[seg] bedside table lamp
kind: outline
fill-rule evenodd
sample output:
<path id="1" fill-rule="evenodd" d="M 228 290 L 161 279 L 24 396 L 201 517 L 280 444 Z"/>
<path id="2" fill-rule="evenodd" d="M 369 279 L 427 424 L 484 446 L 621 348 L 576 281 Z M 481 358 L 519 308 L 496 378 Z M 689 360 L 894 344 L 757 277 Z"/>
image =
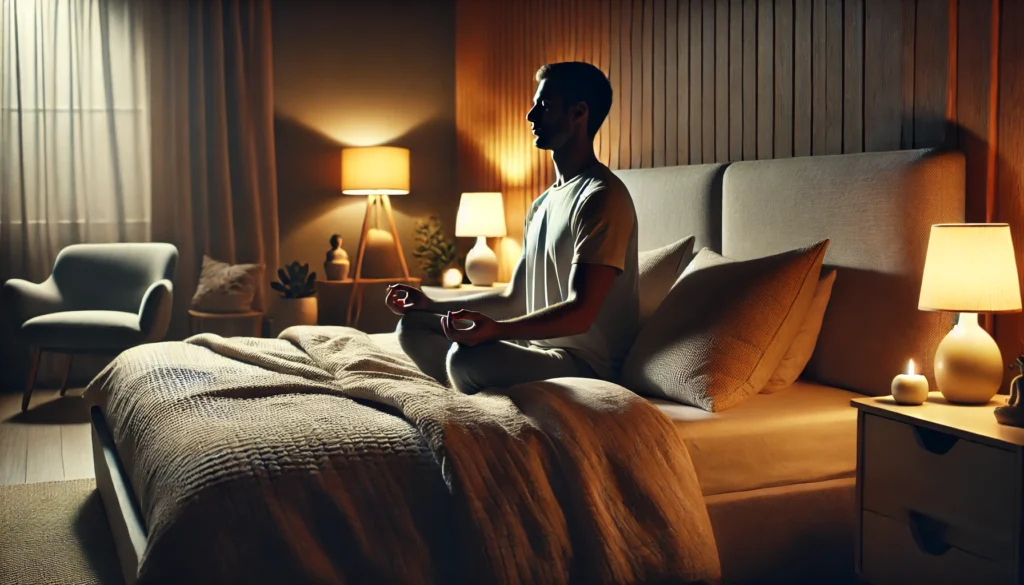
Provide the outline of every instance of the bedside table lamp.
<path id="1" fill-rule="evenodd" d="M 473 284 L 479 286 L 492 286 L 497 277 L 498 267 L 496 254 L 487 246 L 486 237 L 503 237 L 507 234 L 501 192 L 471 192 L 462 194 L 457 214 L 455 232 L 456 237 L 476 237 L 477 241 L 466 257 L 466 274 Z"/>
<path id="2" fill-rule="evenodd" d="M 408 280 L 409 273 L 396 229 L 389 195 L 408 195 L 410 186 L 409 149 L 389 146 L 366 147 L 344 148 L 341 153 L 341 190 L 343 194 L 367 196 L 367 205 L 362 226 L 359 245 L 355 263 L 355 280 L 364 277 L 364 262 L 368 255 L 373 261 L 369 263 L 370 276 L 377 277 L 396 276 L 393 269 L 381 271 L 382 266 L 387 267 L 392 247 L 401 265 L 402 275 Z M 390 227 L 390 231 L 378 228 L 378 207 L 382 207 Z M 371 214 L 375 225 L 370 227 Z"/>
<path id="3" fill-rule="evenodd" d="M 960 313 L 957 324 L 938 346 L 934 360 L 935 379 L 939 390 L 949 402 L 968 404 L 987 404 L 1001 386 L 1005 369 L 999 349 L 992 337 L 978 324 L 977 312 L 997 313 L 1022 311 L 1018 274 L 1009 224 L 940 224 L 932 226 L 927 251 L 919 300 L 919 309 L 929 311 L 947 311 Z"/>

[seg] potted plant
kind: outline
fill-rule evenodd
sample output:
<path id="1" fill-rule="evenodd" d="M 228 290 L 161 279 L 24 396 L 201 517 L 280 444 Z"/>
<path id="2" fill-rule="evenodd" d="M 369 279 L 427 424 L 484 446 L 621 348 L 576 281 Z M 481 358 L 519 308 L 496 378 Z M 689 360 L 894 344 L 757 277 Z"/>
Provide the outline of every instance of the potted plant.
<path id="1" fill-rule="evenodd" d="M 414 233 L 415 247 L 413 254 L 426 276 L 423 282 L 424 285 L 436 286 L 440 284 L 442 275 L 445 270 L 456 263 L 457 257 L 456 243 L 452 240 L 448 240 L 444 235 L 441 223 L 436 217 L 432 216 L 425 220 L 417 220 Z"/>
<path id="2" fill-rule="evenodd" d="M 317 325 L 318 311 L 315 286 L 316 278 L 316 272 L 310 273 L 308 264 L 301 265 L 294 261 L 283 269 L 279 268 L 277 272 L 279 281 L 271 282 L 271 287 L 282 295 L 276 305 L 274 313 L 274 327 L 277 334 L 291 326 L 300 325 Z"/>

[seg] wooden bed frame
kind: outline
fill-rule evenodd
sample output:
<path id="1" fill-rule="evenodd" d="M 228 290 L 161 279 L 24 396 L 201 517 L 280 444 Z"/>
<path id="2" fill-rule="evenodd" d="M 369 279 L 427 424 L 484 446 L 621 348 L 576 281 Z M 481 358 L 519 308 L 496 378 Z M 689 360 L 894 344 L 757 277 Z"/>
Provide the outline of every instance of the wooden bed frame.
<path id="1" fill-rule="evenodd" d="M 90 410 L 94 462 L 97 488 L 101 496 L 126 585 L 134 585 L 137 579 L 138 568 L 147 544 L 147 531 L 136 496 L 119 457 L 111 434 L 101 410 L 98 406 L 92 406 Z"/>

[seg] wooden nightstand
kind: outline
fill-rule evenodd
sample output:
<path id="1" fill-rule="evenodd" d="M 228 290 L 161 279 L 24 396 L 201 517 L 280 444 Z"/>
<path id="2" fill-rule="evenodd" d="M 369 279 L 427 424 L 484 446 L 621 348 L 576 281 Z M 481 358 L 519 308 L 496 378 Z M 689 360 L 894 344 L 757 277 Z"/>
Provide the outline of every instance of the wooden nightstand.
<path id="1" fill-rule="evenodd" d="M 857 524 L 855 568 L 860 576 L 873 585 L 896 583 L 1017 584 L 1022 582 L 1021 548 L 1024 453 L 1024 429 L 999 425 L 992 414 L 995 406 L 1005 404 L 1006 396 L 998 396 L 987 406 L 952 405 L 934 391 L 921 406 L 900 406 L 890 397 L 856 399 L 851 402 L 858 409 Z"/>

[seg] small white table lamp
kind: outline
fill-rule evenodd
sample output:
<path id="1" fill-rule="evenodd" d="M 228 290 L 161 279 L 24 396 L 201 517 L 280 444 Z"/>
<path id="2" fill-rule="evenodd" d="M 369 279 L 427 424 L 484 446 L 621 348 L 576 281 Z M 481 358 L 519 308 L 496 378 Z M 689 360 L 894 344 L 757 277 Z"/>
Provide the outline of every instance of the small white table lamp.
<path id="1" fill-rule="evenodd" d="M 935 378 L 939 390 L 949 402 L 968 404 L 987 404 L 1001 387 L 1005 370 L 1000 351 L 994 340 L 978 323 L 977 312 L 997 313 L 1022 311 L 1018 273 L 1009 224 L 939 224 L 932 226 L 926 257 L 918 309 L 930 311 L 960 312 L 957 324 L 936 349 L 934 364 Z"/>
<path id="2" fill-rule="evenodd" d="M 467 276 L 475 286 L 491 286 L 497 278 L 498 266 L 496 254 L 487 246 L 486 237 L 504 237 L 507 233 L 501 192 L 470 192 L 462 194 L 457 214 L 455 232 L 456 237 L 477 237 L 476 243 L 467 255 L 465 268 Z"/>

